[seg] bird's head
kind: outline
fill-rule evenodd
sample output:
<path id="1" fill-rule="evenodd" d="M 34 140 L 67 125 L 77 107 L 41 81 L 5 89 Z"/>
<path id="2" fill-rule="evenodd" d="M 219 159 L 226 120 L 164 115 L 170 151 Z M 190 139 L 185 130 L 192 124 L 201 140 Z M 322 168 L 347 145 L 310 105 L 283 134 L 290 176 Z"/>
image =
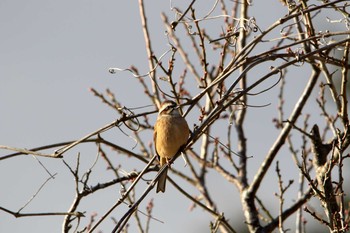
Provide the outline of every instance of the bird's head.
<path id="1" fill-rule="evenodd" d="M 168 100 L 162 103 L 159 110 L 159 116 L 169 115 L 176 116 L 181 116 L 181 115 L 178 109 L 179 107 L 174 101 Z"/>

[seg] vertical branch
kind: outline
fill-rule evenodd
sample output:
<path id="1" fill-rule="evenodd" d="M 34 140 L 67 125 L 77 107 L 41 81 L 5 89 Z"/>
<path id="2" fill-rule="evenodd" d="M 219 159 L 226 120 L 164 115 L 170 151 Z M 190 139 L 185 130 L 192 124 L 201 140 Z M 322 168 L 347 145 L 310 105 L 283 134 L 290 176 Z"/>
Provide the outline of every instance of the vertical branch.
<path id="1" fill-rule="evenodd" d="M 348 106 L 347 93 L 347 88 L 348 70 L 349 54 L 349 46 L 350 46 L 349 42 L 350 41 L 346 42 L 345 47 L 343 58 L 342 78 L 341 87 L 341 93 L 340 91 L 341 99 L 341 104 L 340 115 L 343 122 L 344 127 L 347 131 L 349 123 L 348 114 L 348 109 L 347 104 Z"/>
<path id="2" fill-rule="evenodd" d="M 345 157 L 341 155 L 340 155 L 338 159 L 338 184 L 336 188 L 339 196 L 339 220 L 341 224 L 341 228 L 345 230 L 345 226 L 349 226 L 349 223 L 345 221 L 346 212 L 349 212 L 345 210 L 344 196 L 344 191 L 343 187 L 344 183 L 343 170 L 343 161 Z"/>
<path id="3" fill-rule="evenodd" d="M 265 159 L 259 168 L 259 169 L 255 175 L 253 181 L 248 189 L 242 194 L 243 204 L 245 208 L 245 212 L 246 218 L 249 217 L 251 221 L 255 221 L 253 226 L 252 222 L 249 222 L 250 224 L 251 231 L 256 231 L 261 227 L 258 218 L 257 214 L 257 210 L 251 208 L 255 208 L 254 197 L 262 181 L 270 167 L 272 162 L 283 145 L 291 130 L 294 124 L 301 114 L 302 109 L 303 109 L 315 86 L 317 82 L 320 72 L 320 70 L 315 68 L 305 89 L 295 106 L 293 111 L 290 116 L 287 124 L 282 129 L 280 134 L 272 146 Z M 255 211 L 255 215 L 252 214 L 254 210 Z"/>
<path id="4" fill-rule="evenodd" d="M 152 81 L 152 85 L 153 93 L 155 94 L 155 98 L 153 100 L 156 105 L 159 106 L 159 92 L 157 88 L 156 72 L 153 57 L 153 52 L 151 44 L 151 42 L 148 30 L 147 20 L 144 7 L 144 2 L 143 0 L 139 0 L 139 5 L 141 20 L 142 28 L 143 30 L 146 47 L 148 58 L 149 66 L 150 74 L 149 74 Z"/>
<path id="5" fill-rule="evenodd" d="M 193 64 L 191 62 L 189 58 L 187 53 L 186 53 L 184 48 L 182 46 L 178 37 L 177 37 L 169 24 L 167 16 L 164 14 L 161 15 L 161 16 L 168 33 L 169 33 L 169 37 L 171 37 L 174 43 L 176 48 L 180 55 L 184 63 L 187 68 L 192 74 L 196 79 L 199 84 L 200 82 L 200 76 L 197 71 Z"/>
<path id="6" fill-rule="evenodd" d="M 336 88 L 332 77 L 333 75 L 333 73 L 330 73 L 328 68 L 325 63 L 326 62 L 321 61 L 320 63 L 322 72 L 323 73 L 325 77 L 327 82 L 327 86 L 329 87 L 329 90 L 331 94 L 333 100 L 339 110 L 340 110 L 341 106 L 340 100 L 339 100 L 338 96 L 338 92 Z"/>
<path id="7" fill-rule="evenodd" d="M 246 195 L 246 191 L 248 186 L 247 173 L 247 155 L 246 140 L 243 125 L 246 113 L 246 108 L 243 107 L 237 114 L 237 117 L 235 121 L 235 124 L 238 136 L 238 154 L 240 154 L 239 161 L 239 167 L 240 167 L 238 176 L 242 187 L 244 191 L 241 195 L 242 203 L 246 220 L 248 225 L 248 229 L 252 232 L 262 227 L 261 226 L 259 220 L 259 214 L 255 204 L 255 193 L 252 195 Z M 240 6 L 240 32 L 237 44 L 238 51 L 243 51 L 246 45 L 247 33 L 244 29 L 245 29 L 245 21 L 248 17 L 248 2 L 244 1 Z M 247 85 L 246 82 L 246 74 L 244 74 L 240 81 L 240 89 L 245 90 Z M 239 99 L 245 106 L 247 103 L 247 98 L 245 94 Z M 247 65 L 243 65 L 240 69 L 240 72 L 243 73 Z"/>
<path id="8" fill-rule="evenodd" d="M 283 192 L 283 184 L 282 177 L 280 171 L 279 165 L 279 161 L 277 161 L 276 164 L 276 171 L 278 179 L 278 185 L 280 194 L 275 193 L 277 194 L 274 195 L 278 196 L 280 201 L 279 206 L 279 215 L 278 220 L 279 222 L 278 227 L 280 232 L 282 233 L 284 232 L 283 225 L 282 212 L 283 214 L 283 205 L 284 201 Z"/>
<path id="9" fill-rule="evenodd" d="M 204 161 L 206 161 L 208 156 L 208 152 L 209 144 L 210 137 L 207 135 L 210 135 L 210 127 L 208 127 L 205 134 L 203 134 L 201 141 L 202 141 L 201 144 L 200 158 Z M 202 180 L 203 181 L 206 171 L 206 163 L 205 165 L 204 163 L 200 165 L 200 176 Z M 210 110 L 210 103 L 207 97 L 206 100 L 206 104 L 205 102 L 204 112 L 209 112 Z"/>
<path id="10" fill-rule="evenodd" d="M 243 107 L 237 114 L 236 123 L 236 128 L 238 136 L 238 154 L 241 154 L 239 163 L 241 170 L 240 168 L 239 174 L 243 187 L 247 186 L 247 181 L 246 160 L 247 162 L 246 153 L 246 140 L 243 125 L 246 113 L 246 108 Z M 241 52 L 246 45 L 247 33 L 244 29 L 245 29 L 245 21 L 248 17 L 248 2 L 244 1 L 241 5 L 240 12 L 240 32 L 238 42 L 237 44 L 239 52 L 240 50 Z M 245 73 L 240 80 L 240 89 L 245 90 L 247 86 L 246 79 L 247 77 Z M 247 104 L 247 95 L 243 95 L 240 99 L 244 106 Z M 241 65 L 240 72 L 243 73 L 246 67 L 245 65 Z"/>
<path id="11" fill-rule="evenodd" d="M 275 195 L 279 198 L 279 208 L 278 225 L 279 231 L 282 233 L 287 232 L 287 230 L 284 230 L 283 223 L 284 218 L 283 217 L 283 213 L 284 195 L 285 193 L 288 189 L 293 183 L 293 180 L 289 180 L 289 181 L 288 185 L 284 187 L 280 168 L 279 167 L 279 161 L 277 161 L 276 164 L 276 169 L 275 169 L 277 176 L 278 180 L 279 194 L 276 193 Z"/>
<path id="12" fill-rule="evenodd" d="M 312 20 L 309 12 L 304 12 L 303 15 L 305 25 L 306 29 L 306 33 L 307 37 L 311 37 L 315 35 L 315 30 L 313 25 L 313 21 Z M 311 44 L 316 48 L 318 48 L 318 45 L 316 40 L 313 40 L 313 41 L 309 43 L 305 43 L 305 48 L 306 52 L 310 52 L 311 51 L 311 47 L 310 44 Z M 307 10 L 308 9 L 307 2 L 306 0 L 301 0 L 301 3 L 303 10 Z"/>
<path id="13" fill-rule="evenodd" d="M 78 154 L 77 157 L 77 162 L 75 170 L 73 172 L 73 170 L 63 159 L 64 164 L 68 167 L 71 173 L 73 174 L 75 182 L 75 197 L 73 202 L 70 207 L 68 212 L 72 212 L 76 210 L 82 198 L 81 194 L 80 196 L 79 185 L 79 174 L 80 158 L 80 154 Z M 71 223 L 73 222 L 75 218 L 69 215 L 68 215 L 64 217 L 64 220 L 62 226 L 62 232 L 66 233 L 70 232 L 69 231 L 72 227 Z"/>
<path id="14" fill-rule="evenodd" d="M 196 21 L 195 12 L 194 8 L 193 10 L 192 8 L 192 17 L 195 22 L 196 28 L 198 33 L 199 39 L 200 40 L 199 45 L 201 53 L 197 55 L 199 55 L 200 62 L 203 70 L 203 75 L 201 79 L 203 87 L 206 88 L 208 85 L 208 81 L 212 82 L 210 81 L 208 77 L 210 76 L 208 72 L 207 54 L 206 49 L 204 42 L 204 37 L 203 32 L 200 27 L 198 21 Z M 214 106 L 213 98 L 216 91 L 214 90 L 211 94 L 210 90 L 212 89 L 208 89 L 207 97 L 208 97 L 206 101 L 210 101 L 212 107 L 213 106 Z"/>
<path id="15" fill-rule="evenodd" d="M 305 167 L 307 154 L 304 154 L 303 158 L 304 158 L 302 162 L 298 159 L 297 155 L 297 151 L 294 150 L 292 144 L 291 139 L 292 138 L 288 137 L 288 143 L 290 147 L 290 151 L 292 152 L 293 158 L 298 168 L 302 168 L 303 164 L 306 172 L 308 171 L 306 167 Z M 296 233 L 301 233 L 305 231 L 303 217 L 303 209 L 301 208 L 300 207 L 296 214 L 296 224 L 295 222 L 296 229 Z M 298 199 L 302 198 L 304 191 L 305 178 L 302 171 L 299 174 L 299 179 L 298 181 L 299 185 L 298 194 Z M 303 143 L 301 147 L 303 152 L 305 153 L 306 151 L 307 140 L 305 134 L 304 135 L 303 133 L 302 138 Z M 304 129 L 305 132 L 308 127 L 308 122 L 307 124 L 310 115 L 306 115 L 305 117 L 303 131 Z"/>
<path id="16" fill-rule="evenodd" d="M 343 123 L 344 128 L 344 132 L 348 133 L 349 129 L 348 109 L 347 90 L 348 69 L 349 57 L 349 49 L 350 45 L 349 42 L 346 42 L 345 47 L 343 58 L 342 62 L 343 62 L 342 74 L 341 87 L 340 96 L 341 94 L 341 106 L 340 113 L 341 119 Z M 344 193 L 343 186 L 344 182 L 343 171 L 343 163 L 344 157 L 342 154 L 343 149 L 343 145 L 342 141 L 339 136 L 340 149 L 339 153 L 340 153 L 339 157 L 338 166 L 338 176 L 339 182 L 338 186 L 339 200 L 339 219 L 342 229 L 346 225 L 347 225 L 344 220 L 345 220 L 344 198 Z"/>
<path id="17" fill-rule="evenodd" d="M 308 83 L 305 88 L 304 91 L 296 104 L 288 120 L 288 122 L 283 128 L 280 134 L 271 148 L 267 155 L 265 160 L 262 164 L 254 178 L 250 190 L 255 193 L 259 187 L 271 163 L 286 139 L 292 127 L 301 114 L 302 109 L 303 109 L 315 86 L 317 82 L 320 72 L 320 70 L 315 68 L 311 76 Z"/>
<path id="18" fill-rule="evenodd" d="M 324 197 L 321 197 L 321 201 L 324 209 L 328 217 L 329 223 L 329 228 L 332 230 L 340 229 L 341 223 L 339 217 L 339 207 L 336 200 L 332 182 L 331 174 L 332 162 L 327 160 L 327 156 L 332 149 L 332 144 L 323 144 L 320 135 L 319 130 L 317 125 L 315 124 L 312 129 L 311 133 L 312 137 L 311 139 L 312 145 L 312 149 L 314 156 L 313 161 L 317 179 L 320 189 Z"/>

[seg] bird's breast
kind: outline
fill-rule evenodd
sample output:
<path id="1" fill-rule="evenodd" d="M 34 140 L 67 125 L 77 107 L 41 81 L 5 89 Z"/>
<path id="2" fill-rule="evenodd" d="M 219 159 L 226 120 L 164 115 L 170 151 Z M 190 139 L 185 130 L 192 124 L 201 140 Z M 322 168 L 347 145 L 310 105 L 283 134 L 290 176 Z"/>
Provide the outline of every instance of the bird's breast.
<path id="1" fill-rule="evenodd" d="M 186 120 L 181 117 L 177 117 L 163 116 L 157 120 L 157 130 L 156 147 L 159 156 L 163 157 L 172 158 L 176 153 L 182 145 L 186 144 L 189 134 L 189 130 Z"/>

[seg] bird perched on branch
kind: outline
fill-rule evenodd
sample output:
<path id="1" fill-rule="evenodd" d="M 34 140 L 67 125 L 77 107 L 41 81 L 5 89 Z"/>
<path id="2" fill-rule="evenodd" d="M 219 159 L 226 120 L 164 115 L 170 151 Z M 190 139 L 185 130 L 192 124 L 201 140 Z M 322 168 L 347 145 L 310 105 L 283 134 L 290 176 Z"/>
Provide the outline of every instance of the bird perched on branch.
<path id="1" fill-rule="evenodd" d="M 154 140 L 155 150 L 158 156 L 160 162 L 160 166 L 168 165 L 170 160 L 180 151 L 181 147 L 185 145 L 188 139 L 189 135 L 189 129 L 188 125 L 186 121 L 181 115 L 179 111 L 179 106 L 173 101 L 166 100 L 162 103 L 159 109 L 158 117 L 154 127 Z M 166 181 L 167 175 L 167 169 L 161 176 L 158 181 L 157 188 L 156 192 L 165 192 Z"/>

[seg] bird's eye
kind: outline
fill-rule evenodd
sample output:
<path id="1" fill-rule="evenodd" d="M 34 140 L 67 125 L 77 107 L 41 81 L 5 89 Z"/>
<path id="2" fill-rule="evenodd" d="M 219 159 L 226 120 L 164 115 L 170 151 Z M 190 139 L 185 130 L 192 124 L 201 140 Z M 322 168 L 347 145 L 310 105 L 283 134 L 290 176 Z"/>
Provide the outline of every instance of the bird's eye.
<path id="1" fill-rule="evenodd" d="M 174 110 L 175 106 L 176 105 L 170 105 L 166 107 L 165 110 L 165 111 L 170 112 L 173 110 Z"/>

